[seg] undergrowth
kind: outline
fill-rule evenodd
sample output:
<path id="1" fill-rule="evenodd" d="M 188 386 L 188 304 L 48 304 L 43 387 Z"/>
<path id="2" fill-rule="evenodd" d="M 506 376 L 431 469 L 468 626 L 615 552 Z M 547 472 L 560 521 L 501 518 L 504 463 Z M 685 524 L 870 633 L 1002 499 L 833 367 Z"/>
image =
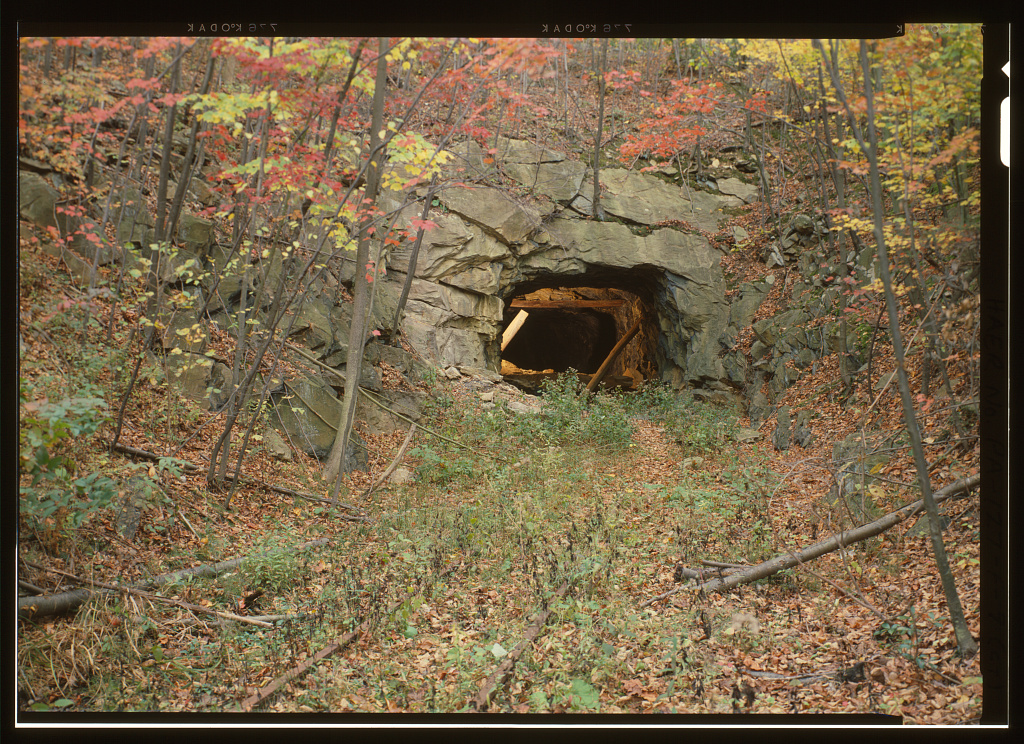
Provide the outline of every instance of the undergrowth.
<path id="1" fill-rule="evenodd" d="M 630 528 L 638 513 L 656 514 L 674 525 L 675 549 L 687 550 L 681 535 L 710 531 L 729 537 L 737 526 L 759 516 L 755 501 L 696 477 L 684 483 L 625 487 L 611 476 L 611 468 L 629 473 L 636 419 L 651 416 L 665 423 L 690 421 L 694 450 L 707 451 L 721 440 L 700 436 L 702 428 L 718 431 L 708 407 L 655 385 L 634 396 L 584 393 L 571 371 L 548 384 L 539 414 L 515 413 L 502 403 L 487 410 L 459 404 L 447 391 L 439 390 L 427 412 L 427 426 L 448 438 L 424 437 L 409 453 L 416 481 L 381 495 L 375 522 L 324 532 L 329 513 L 311 503 L 291 509 L 309 521 L 301 534 L 270 529 L 244 546 L 220 545 L 220 550 L 250 555 L 239 566 L 212 579 L 186 578 L 164 589 L 179 601 L 271 619 L 272 628 L 220 621 L 128 596 L 109 595 L 78 616 L 88 630 L 64 638 L 82 660 L 22 686 L 34 709 L 138 710 L 229 709 L 249 692 L 343 634 L 356 630 L 380 643 L 384 655 L 342 664 L 325 661 L 294 700 L 301 710 L 372 709 L 465 710 L 480 680 L 509 653 L 539 607 L 551 607 L 565 632 L 553 634 L 522 657 L 523 680 L 497 693 L 495 705 L 536 710 L 600 711 L 599 692 L 623 673 L 631 645 L 679 643 L 682 632 L 667 640 L 630 603 L 628 589 L 643 581 L 636 559 L 643 547 Z M 55 407 L 36 406 L 38 425 L 23 436 L 53 442 L 63 431 L 93 431 L 103 419 L 102 400 L 80 399 Z M 41 654 L 60 652 L 36 637 L 22 648 L 23 675 L 40 666 Z M 331 544 L 311 550 L 294 550 L 299 541 L 333 532 Z M 743 545 L 752 558 L 764 553 L 755 532 Z M 94 499 L 79 514 L 112 508 Z M 157 698 L 154 690 L 174 689 L 175 695 Z M 37 454 L 38 469 L 50 462 Z M 662 656 L 676 658 L 666 645 Z"/>
<path id="2" fill-rule="evenodd" d="M 519 657 L 513 675 L 489 699 L 490 710 L 512 712 L 606 712 L 655 709 L 670 712 L 734 712 L 733 675 L 737 654 L 803 653 L 803 629 L 791 613 L 766 611 L 766 591 L 792 597 L 821 585 L 789 570 L 732 595 L 681 594 L 667 605 L 643 608 L 638 600 L 669 584 L 675 565 L 699 566 L 705 557 L 749 566 L 784 551 L 769 506 L 776 480 L 759 445 L 739 447 L 730 439 L 736 422 L 730 409 L 652 384 L 631 395 L 585 395 L 571 372 L 548 385 L 538 413 L 515 412 L 502 402 L 485 408 L 441 382 L 421 424 L 446 438 L 422 434 L 406 456 L 416 478 L 378 491 L 367 504 L 372 522 L 343 523 L 323 504 L 266 500 L 261 507 L 261 526 L 242 544 L 226 541 L 209 525 L 195 553 L 172 551 L 150 573 L 243 554 L 250 557 L 215 578 L 185 578 L 160 590 L 177 601 L 257 619 L 265 625 L 245 624 L 134 596 L 105 592 L 70 619 L 27 625 L 18 651 L 22 708 L 31 710 L 236 711 L 245 698 L 334 643 L 347 644 L 261 706 L 270 711 L 465 712 L 487 676 L 507 658 L 541 611 L 551 610 L 544 629 Z M 917 643 L 913 624 L 897 619 L 879 627 L 876 639 L 922 670 L 935 662 Z M 652 471 L 636 437 L 656 425 L 672 443 L 671 459 Z M 756 704 L 766 711 L 785 711 L 779 698 L 764 694 Z M 201 493 L 197 507 L 215 513 L 218 495 Z M 300 542 L 327 536 L 325 545 L 298 550 Z M 815 614 L 813 602 L 801 622 Z"/>

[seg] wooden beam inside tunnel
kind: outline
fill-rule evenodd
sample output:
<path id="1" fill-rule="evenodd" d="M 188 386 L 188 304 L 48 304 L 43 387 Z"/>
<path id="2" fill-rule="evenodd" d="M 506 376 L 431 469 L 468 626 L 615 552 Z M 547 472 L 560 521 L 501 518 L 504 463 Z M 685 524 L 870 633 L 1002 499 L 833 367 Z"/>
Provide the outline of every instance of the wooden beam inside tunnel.
<path id="1" fill-rule="evenodd" d="M 509 304 L 510 308 L 545 309 L 607 309 L 621 307 L 626 301 L 622 299 L 602 300 L 521 300 L 514 300 Z"/>
<path id="2" fill-rule="evenodd" d="M 613 362 L 633 337 L 640 330 L 641 320 L 639 317 L 633 325 L 611 351 L 608 356 L 596 372 L 587 386 L 588 393 L 594 392 L 601 380 L 607 372 Z"/>
<path id="3" fill-rule="evenodd" d="M 501 350 L 503 352 L 525 322 L 529 314 L 525 310 L 521 310 L 505 330 L 502 335 Z"/>

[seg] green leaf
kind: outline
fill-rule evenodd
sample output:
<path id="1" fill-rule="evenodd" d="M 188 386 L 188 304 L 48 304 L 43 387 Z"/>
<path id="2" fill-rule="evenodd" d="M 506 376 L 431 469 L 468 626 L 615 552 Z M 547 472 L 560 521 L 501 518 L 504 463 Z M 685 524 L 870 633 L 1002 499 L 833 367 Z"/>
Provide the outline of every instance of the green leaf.
<path id="1" fill-rule="evenodd" d="M 547 710 L 549 706 L 547 697 L 543 691 L 538 689 L 531 692 L 530 697 L 531 706 L 536 710 L 542 712 Z"/>
<path id="2" fill-rule="evenodd" d="M 591 684 L 584 680 L 576 678 L 572 680 L 570 687 L 571 693 L 577 701 L 578 707 L 593 708 L 598 707 L 599 693 Z"/>
<path id="3" fill-rule="evenodd" d="M 54 702 L 53 705 L 58 708 L 64 708 L 73 705 L 75 701 L 68 699 L 63 698 Z"/>

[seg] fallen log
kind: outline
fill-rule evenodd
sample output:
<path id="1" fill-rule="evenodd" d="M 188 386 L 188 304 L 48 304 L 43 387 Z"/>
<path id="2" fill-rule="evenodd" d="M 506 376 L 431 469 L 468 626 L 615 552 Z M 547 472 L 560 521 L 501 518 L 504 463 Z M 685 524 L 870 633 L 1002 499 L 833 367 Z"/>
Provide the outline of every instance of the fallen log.
<path id="1" fill-rule="evenodd" d="M 148 599 L 152 601 L 184 608 L 191 611 L 215 616 L 236 621 L 271 628 L 272 623 L 254 618 L 250 618 L 225 611 L 221 611 L 171 598 L 161 596 L 143 590 L 121 586 L 78 576 L 58 569 L 48 568 L 34 564 L 27 564 L 40 569 L 61 575 L 81 583 L 86 583 L 110 593 L 123 593 Z"/>
<path id="2" fill-rule="evenodd" d="M 826 554 L 879 534 L 906 520 L 925 507 L 922 499 L 911 503 L 872 522 L 846 531 L 802 549 L 782 555 L 752 567 L 721 578 L 716 578 L 698 585 L 697 591 L 721 591 L 770 576 L 782 570 L 811 561 Z M 939 503 L 963 492 L 971 490 L 980 484 L 980 473 L 960 480 L 934 491 L 934 502 Z M 646 607 L 683 590 L 685 585 L 664 593 L 642 603 L 640 607 Z"/>
<path id="3" fill-rule="evenodd" d="M 162 456 L 153 452 L 118 443 L 112 443 L 109 447 L 113 450 L 139 458 L 149 460 L 154 462 L 158 462 L 162 459 L 174 459 L 186 470 L 192 472 L 200 470 L 200 467 L 193 463 L 168 456 Z"/>
<path id="4" fill-rule="evenodd" d="M 52 595 L 29 597 L 20 597 L 18 603 L 18 619 L 34 619 L 38 617 L 67 613 L 76 609 L 91 598 L 94 592 L 84 587 Z M 132 587 L 123 587 L 127 589 L 154 588 L 191 576 L 203 578 L 212 578 L 222 573 L 237 567 L 247 559 L 266 554 L 260 553 L 253 556 L 244 556 L 212 564 L 205 564 L 159 575 Z M 327 537 L 304 543 L 289 550 L 296 551 L 329 543 Z"/>
<path id="5" fill-rule="evenodd" d="M 33 619 L 44 616 L 63 614 L 73 611 L 90 599 L 93 593 L 89 588 L 80 588 L 74 590 L 52 595 L 25 597 L 20 597 L 18 603 L 18 619 Z"/>
<path id="6" fill-rule="evenodd" d="M 152 578 L 139 585 L 145 587 L 155 587 L 174 582 L 187 577 L 211 578 L 239 566 L 246 560 L 268 554 L 277 551 L 267 551 L 249 556 L 243 556 L 212 564 L 206 564 L 162 574 Z M 316 540 L 308 541 L 292 548 L 288 548 L 285 552 L 295 552 L 330 543 L 328 538 L 323 538 Z"/>

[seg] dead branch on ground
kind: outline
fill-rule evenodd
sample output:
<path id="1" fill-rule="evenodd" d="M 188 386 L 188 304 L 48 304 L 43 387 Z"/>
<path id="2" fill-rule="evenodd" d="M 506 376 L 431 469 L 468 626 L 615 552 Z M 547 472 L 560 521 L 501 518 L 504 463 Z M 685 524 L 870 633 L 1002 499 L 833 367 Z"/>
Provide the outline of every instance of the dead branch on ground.
<path id="1" fill-rule="evenodd" d="M 299 664 L 273 680 L 255 693 L 242 701 L 240 709 L 244 712 L 250 712 L 255 707 L 273 695 L 291 681 L 301 676 L 318 663 L 344 648 L 360 635 L 369 629 L 369 621 L 365 621 L 357 629 L 346 634 L 322 649 L 309 659 Z M 394 603 L 386 610 L 386 614 L 394 613 L 401 607 L 405 600 Z M 458 569 L 453 567 L 441 574 L 442 578 Z"/>
<path id="2" fill-rule="evenodd" d="M 826 554 L 879 534 L 906 520 L 924 508 L 923 499 L 911 503 L 876 520 L 814 544 L 806 548 L 785 554 L 747 569 L 702 583 L 696 587 L 697 591 L 721 591 L 770 576 L 782 570 L 806 563 Z M 977 487 L 980 483 L 980 474 L 958 480 L 934 492 L 934 498 L 937 503 Z M 668 591 L 642 603 L 642 609 L 683 590 L 687 584 Z"/>
<path id="3" fill-rule="evenodd" d="M 538 635 L 551 613 L 552 609 L 546 609 L 538 614 L 523 638 L 508 655 L 498 668 L 487 677 L 476 696 L 469 701 L 469 706 L 478 711 L 483 711 L 487 709 L 489 699 L 495 688 L 499 684 L 508 676 L 519 657 Z M 560 597 L 568 590 L 569 582 L 564 582 L 555 592 L 552 598 Z"/>
<path id="4" fill-rule="evenodd" d="M 395 470 L 403 459 L 414 435 L 417 426 L 414 422 L 410 427 L 408 434 L 399 449 L 394 459 L 378 479 L 364 492 L 363 497 L 367 497 L 380 487 Z"/>
<path id="5" fill-rule="evenodd" d="M 86 588 L 79 588 L 48 596 L 20 597 L 18 604 L 18 619 L 33 619 L 37 617 L 66 613 L 74 610 L 91 598 L 92 592 Z M 212 578 L 224 572 L 237 567 L 247 559 L 266 554 L 260 553 L 253 556 L 244 556 L 212 564 L 205 564 L 191 568 L 181 569 L 154 577 L 133 587 L 122 587 L 114 585 L 107 585 L 120 591 L 142 587 L 151 588 L 178 581 L 189 576 L 204 578 Z M 327 537 L 307 542 L 287 550 L 294 552 L 329 543 Z M 54 573 L 68 575 L 57 569 L 48 568 L 22 560 L 26 565 Z M 81 578 L 80 582 L 84 583 L 88 581 Z"/>

